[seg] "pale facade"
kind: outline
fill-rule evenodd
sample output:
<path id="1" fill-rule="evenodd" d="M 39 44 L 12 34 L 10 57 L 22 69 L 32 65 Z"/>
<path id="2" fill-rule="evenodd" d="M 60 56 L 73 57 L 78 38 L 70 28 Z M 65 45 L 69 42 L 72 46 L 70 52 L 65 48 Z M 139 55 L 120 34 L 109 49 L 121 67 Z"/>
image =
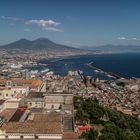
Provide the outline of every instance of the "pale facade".
<path id="1" fill-rule="evenodd" d="M 45 102 L 44 108 L 47 109 L 61 109 L 63 105 L 72 105 L 73 103 L 73 95 L 69 94 L 46 94 L 44 98 Z"/>
<path id="2" fill-rule="evenodd" d="M 6 99 L 15 98 L 19 98 L 23 96 L 27 96 L 27 95 L 29 92 L 29 87 L 27 86 L 25 87 L 7 87 L 0 89 L 0 99 Z"/>

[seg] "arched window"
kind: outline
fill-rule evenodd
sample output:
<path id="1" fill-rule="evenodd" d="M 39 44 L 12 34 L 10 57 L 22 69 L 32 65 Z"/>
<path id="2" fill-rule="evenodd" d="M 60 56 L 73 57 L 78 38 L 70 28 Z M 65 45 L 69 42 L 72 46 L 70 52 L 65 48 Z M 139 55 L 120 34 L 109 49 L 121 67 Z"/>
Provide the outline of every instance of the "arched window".
<path id="1" fill-rule="evenodd" d="M 60 104 L 59 109 L 62 109 L 62 104 Z"/>
<path id="2" fill-rule="evenodd" d="M 32 103 L 30 101 L 29 105 L 32 106 Z"/>

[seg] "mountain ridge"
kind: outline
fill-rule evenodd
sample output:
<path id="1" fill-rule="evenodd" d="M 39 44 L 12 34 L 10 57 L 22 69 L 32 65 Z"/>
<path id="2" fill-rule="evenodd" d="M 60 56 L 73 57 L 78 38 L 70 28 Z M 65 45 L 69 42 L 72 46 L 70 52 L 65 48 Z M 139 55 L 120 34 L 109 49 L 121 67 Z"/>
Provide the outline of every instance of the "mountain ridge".
<path id="1" fill-rule="evenodd" d="M 54 52 L 58 51 L 59 52 L 70 52 L 74 53 L 76 52 L 81 53 L 79 52 L 90 53 L 129 53 L 134 52 L 140 53 L 140 46 L 136 45 L 115 45 L 111 44 L 99 46 L 81 46 L 77 48 L 76 48 L 69 46 L 56 43 L 46 38 L 39 38 L 34 40 L 30 40 L 23 38 L 20 39 L 11 43 L 5 45 L 1 45 L 0 48 L 1 49 L 16 49 L 20 50 L 20 49 L 24 51 L 25 50 L 35 50 L 40 51 L 42 50 Z"/>
<path id="2" fill-rule="evenodd" d="M 119 45 L 107 44 L 109 45 L 94 46 L 86 46 L 78 47 L 82 49 L 89 50 L 99 52 L 106 52 L 117 53 L 121 53 L 125 52 L 123 53 L 127 52 L 125 53 L 130 52 L 140 52 L 140 46 L 138 45 Z"/>
<path id="3" fill-rule="evenodd" d="M 64 45 L 58 44 L 46 38 L 39 38 L 34 40 L 30 40 L 23 38 L 21 39 L 20 39 L 11 43 L 5 45 L 1 45 L 0 48 L 1 49 L 22 49 L 37 50 L 39 49 L 49 51 L 77 51 L 75 52 L 85 51 L 85 50 L 78 48 L 76 48 Z"/>

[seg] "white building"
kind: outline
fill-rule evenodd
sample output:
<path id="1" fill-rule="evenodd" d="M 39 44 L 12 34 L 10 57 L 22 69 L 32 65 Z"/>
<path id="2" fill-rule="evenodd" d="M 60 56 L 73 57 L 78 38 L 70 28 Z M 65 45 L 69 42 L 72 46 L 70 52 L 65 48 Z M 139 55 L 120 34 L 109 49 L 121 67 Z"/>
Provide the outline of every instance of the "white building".
<path id="1" fill-rule="evenodd" d="M 0 79 L 0 99 L 4 99 L 17 98 L 23 97 L 28 95 L 29 91 L 40 92 L 45 92 L 46 90 L 46 82 L 39 80 L 30 80 L 18 79 L 14 80 L 16 79 L 6 80 Z"/>

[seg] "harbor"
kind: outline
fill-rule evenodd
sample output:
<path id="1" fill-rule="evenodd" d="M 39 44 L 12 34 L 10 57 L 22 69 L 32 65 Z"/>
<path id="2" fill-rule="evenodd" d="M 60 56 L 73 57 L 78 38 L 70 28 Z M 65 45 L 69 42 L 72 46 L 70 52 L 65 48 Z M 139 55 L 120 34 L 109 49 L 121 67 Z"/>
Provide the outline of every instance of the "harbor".
<path id="1" fill-rule="evenodd" d="M 99 73 L 105 74 L 106 76 L 110 78 L 117 79 L 124 78 L 120 76 L 119 75 L 112 72 L 107 72 L 97 67 L 92 65 L 94 63 L 92 62 L 85 64 L 90 68 L 94 70 L 94 72 Z"/>

